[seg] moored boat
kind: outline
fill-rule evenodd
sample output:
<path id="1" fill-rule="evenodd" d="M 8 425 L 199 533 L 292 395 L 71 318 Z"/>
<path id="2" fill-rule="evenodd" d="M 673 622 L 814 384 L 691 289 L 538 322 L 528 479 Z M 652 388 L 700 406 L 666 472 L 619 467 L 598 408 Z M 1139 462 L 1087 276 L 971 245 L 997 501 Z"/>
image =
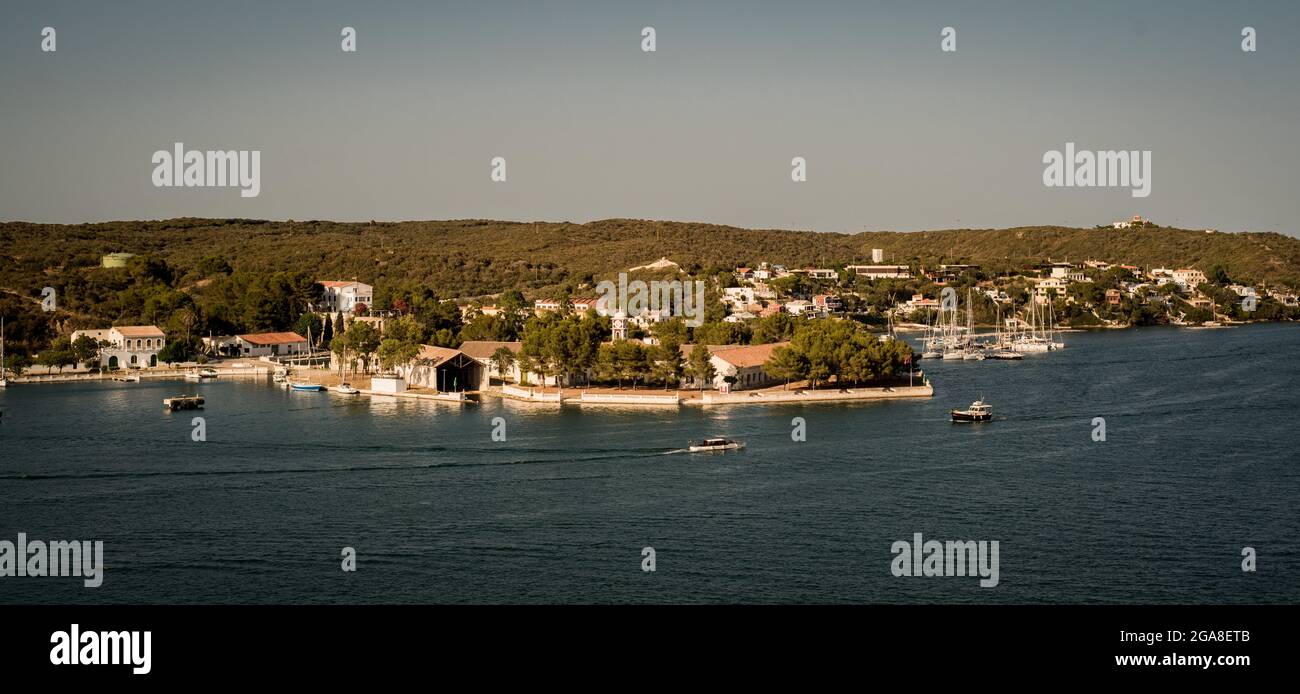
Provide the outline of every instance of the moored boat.
<path id="1" fill-rule="evenodd" d="M 213 378 L 217 378 L 218 373 L 215 369 L 209 368 L 203 368 L 198 373 L 199 377 L 205 379 Z"/>
<path id="2" fill-rule="evenodd" d="M 335 392 L 342 394 L 355 395 L 360 393 L 360 390 L 347 383 L 342 383 L 332 389 Z"/>
<path id="3" fill-rule="evenodd" d="M 291 390 L 309 392 L 320 392 L 326 389 L 322 385 L 313 383 L 301 382 L 291 382 L 290 385 Z"/>

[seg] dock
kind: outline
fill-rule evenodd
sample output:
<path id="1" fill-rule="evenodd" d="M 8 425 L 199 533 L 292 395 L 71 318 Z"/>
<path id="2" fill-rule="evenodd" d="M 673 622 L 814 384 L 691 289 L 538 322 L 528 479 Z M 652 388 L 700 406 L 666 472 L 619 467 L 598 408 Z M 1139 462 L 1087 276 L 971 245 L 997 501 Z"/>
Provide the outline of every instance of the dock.
<path id="1" fill-rule="evenodd" d="M 202 409 L 205 403 L 205 399 L 201 396 L 195 395 L 182 396 L 164 399 L 163 402 L 164 407 L 172 411 L 185 410 Z"/>

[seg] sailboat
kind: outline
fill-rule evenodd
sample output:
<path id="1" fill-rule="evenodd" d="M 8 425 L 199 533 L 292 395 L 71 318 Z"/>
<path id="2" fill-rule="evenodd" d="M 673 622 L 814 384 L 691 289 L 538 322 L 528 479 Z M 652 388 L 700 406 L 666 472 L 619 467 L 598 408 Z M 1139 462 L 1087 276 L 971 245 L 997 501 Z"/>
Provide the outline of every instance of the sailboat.
<path id="1" fill-rule="evenodd" d="M 1005 360 L 1018 360 L 1023 359 L 1023 355 L 1011 349 L 1010 348 L 1010 335 L 1003 336 L 1002 332 L 1003 322 L 1001 318 L 1001 306 L 997 305 L 994 342 L 991 347 L 986 352 L 986 358 L 990 359 Z"/>
<path id="2" fill-rule="evenodd" d="M 295 391 L 320 392 L 325 390 L 324 386 L 306 381 L 289 381 L 289 388 Z M 310 328 L 309 326 L 307 339 L 308 347 L 308 360 L 307 365 L 309 369 L 311 365 L 310 358 L 313 352 L 312 347 L 312 337 Z"/>
<path id="3" fill-rule="evenodd" d="M 969 360 L 976 361 L 985 359 L 985 353 L 974 341 L 973 311 L 972 290 L 968 288 L 967 316 L 966 348 L 963 354 L 963 360 Z"/>
<path id="4" fill-rule="evenodd" d="M 5 374 L 5 362 L 4 339 L 4 321 L 3 317 L 0 317 L 0 388 L 7 387 L 8 383 Z"/>

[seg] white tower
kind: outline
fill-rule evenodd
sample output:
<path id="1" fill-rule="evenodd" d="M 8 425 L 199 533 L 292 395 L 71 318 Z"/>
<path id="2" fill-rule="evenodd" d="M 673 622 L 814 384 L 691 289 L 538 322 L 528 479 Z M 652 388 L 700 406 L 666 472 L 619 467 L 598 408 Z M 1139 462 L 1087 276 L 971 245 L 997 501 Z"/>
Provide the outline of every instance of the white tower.
<path id="1" fill-rule="evenodd" d="M 616 312 L 612 318 L 612 339 L 616 341 L 626 339 L 627 335 L 627 317 L 625 312 L 620 310 Z"/>

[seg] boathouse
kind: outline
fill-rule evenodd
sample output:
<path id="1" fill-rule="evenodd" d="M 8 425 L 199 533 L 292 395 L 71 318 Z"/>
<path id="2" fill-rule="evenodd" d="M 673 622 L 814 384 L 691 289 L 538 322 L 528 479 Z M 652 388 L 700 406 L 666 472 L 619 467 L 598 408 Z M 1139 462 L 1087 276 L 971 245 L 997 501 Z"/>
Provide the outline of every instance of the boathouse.
<path id="1" fill-rule="evenodd" d="M 444 392 L 459 392 L 479 390 L 486 378 L 486 369 L 480 362 L 461 350 L 427 345 L 422 345 L 419 353 L 411 363 L 402 369 L 403 375 L 408 385 Z"/>

